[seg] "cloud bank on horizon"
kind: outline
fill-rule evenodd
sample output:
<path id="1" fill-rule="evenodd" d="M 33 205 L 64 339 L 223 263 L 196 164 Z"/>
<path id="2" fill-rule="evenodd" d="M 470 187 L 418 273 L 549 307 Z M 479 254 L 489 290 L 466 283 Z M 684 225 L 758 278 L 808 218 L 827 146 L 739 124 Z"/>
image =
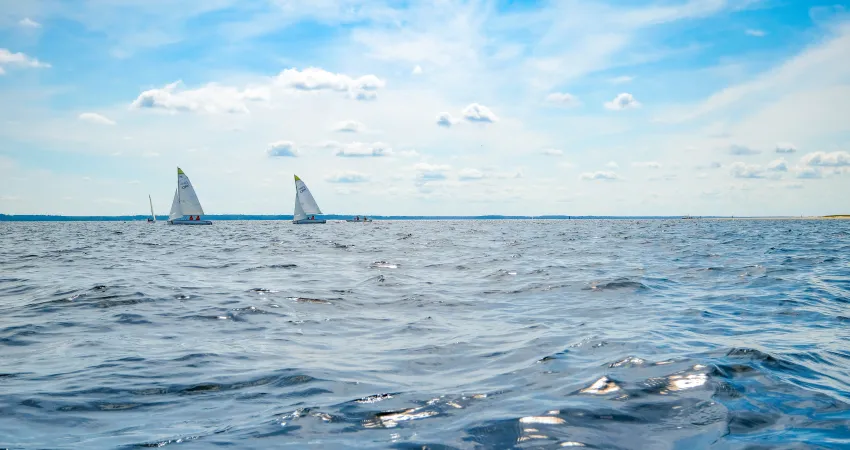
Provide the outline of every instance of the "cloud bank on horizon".
<path id="1" fill-rule="evenodd" d="M 139 0 L 60 2 L 4 2 L 0 18 L 0 202 L 0 214 L 145 214 L 148 192 L 158 212 L 170 206 L 177 164 L 188 173 L 208 213 L 289 213 L 292 208 L 294 172 L 306 182 L 325 212 L 347 214 L 472 215 L 484 214 L 655 215 L 803 215 L 850 213 L 850 40 L 850 4 L 843 2 L 743 0 L 534 1 L 462 0 L 350 0 L 303 2 L 224 0 L 166 3 Z"/>

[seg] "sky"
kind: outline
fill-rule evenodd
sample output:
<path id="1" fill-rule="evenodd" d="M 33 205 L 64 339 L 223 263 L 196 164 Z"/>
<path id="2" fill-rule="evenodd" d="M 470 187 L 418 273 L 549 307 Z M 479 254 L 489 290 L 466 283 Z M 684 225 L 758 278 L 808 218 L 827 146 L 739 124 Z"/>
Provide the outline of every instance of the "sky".
<path id="1" fill-rule="evenodd" d="M 850 2 L 795 0 L 615 0 L 600 1 L 416 0 L 73 0 L 0 0 L 0 214 L 145 215 L 150 194 L 157 214 L 168 214 L 179 165 L 189 177 L 207 214 L 292 214 L 294 203 L 293 173 L 303 179 L 325 213 L 403 215 L 814 215 L 850 212 Z"/>

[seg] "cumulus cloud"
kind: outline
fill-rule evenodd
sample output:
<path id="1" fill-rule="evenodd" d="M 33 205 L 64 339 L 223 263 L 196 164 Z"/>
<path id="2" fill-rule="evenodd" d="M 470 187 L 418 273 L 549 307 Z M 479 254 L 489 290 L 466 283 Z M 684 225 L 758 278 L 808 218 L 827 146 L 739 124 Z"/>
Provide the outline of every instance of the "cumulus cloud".
<path id="1" fill-rule="evenodd" d="M 211 83 L 196 89 L 178 89 L 183 82 L 177 81 L 162 88 L 148 90 L 141 93 L 130 106 L 137 109 L 158 109 L 173 112 L 214 113 L 249 113 L 248 102 L 268 101 L 270 96 L 268 88 L 262 87 L 251 87 L 241 90 L 237 88 Z"/>
<path id="2" fill-rule="evenodd" d="M 346 144 L 340 144 L 336 143 L 337 148 L 334 154 L 339 157 L 379 157 L 388 156 L 393 153 L 392 148 L 385 144 L 380 142 L 370 143 L 353 142 Z"/>
<path id="3" fill-rule="evenodd" d="M 547 103 L 568 107 L 573 107 L 578 106 L 582 103 L 573 95 L 568 93 L 559 93 L 555 92 L 557 93 L 552 93 L 547 96 L 546 99 Z"/>
<path id="4" fill-rule="evenodd" d="M 365 128 L 364 124 L 355 120 L 345 120 L 337 123 L 334 127 L 334 131 L 339 132 L 357 133 L 363 131 Z"/>
<path id="5" fill-rule="evenodd" d="M 332 183 L 361 183 L 369 181 L 369 176 L 365 174 L 359 172 L 353 171 L 340 171 L 327 176 L 325 180 Z"/>
<path id="6" fill-rule="evenodd" d="M 850 153 L 843 151 L 838 151 L 829 153 L 820 151 L 819 152 L 809 153 L 801 158 L 801 164 L 806 166 L 823 167 L 846 167 L 850 166 Z"/>
<path id="7" fill-rule="evenodd" d="M 818 179 L 823 177 L 822 173 L 818 168 L 812 167 L 796 167 L 796 177 L 802 179 Z"/>
<path id="8" fill-rule="evenodd" d="M 795 145 L 790 143 L 777 143 L 776 146 L 775 151 L 776 153 L 785 154 L 793 153 L 797 151 L 797 149 Z"/>
<path id="9" fill-rule="evenodd" d="M 51 67 L 50 64 L 41 62 L 37 59 L 20 52 L 16 52 L 14 53 L 5 48 L 0 48 L 0 67 L 5 66 L 10 66 L 28 68 L 47 68 Z"/>
<path id="10" fill-rule="evenodd" d="M 294 143 L 290 141 L 278 141 L 268 145 L 267 154 L 272 157 L 296 157 L 300 154 Z"/>
<path id="11" fill-rule="evenodd" d="M 764 37 L 766 34 L 766 32 L 762 30 L 754 29 L 747 29 L 745 32 L 747 35 L 757 37 Z"/>
<path id="12" fill-rule="evenodd" d="M 711 169 L 718 169 L 722 167 L 722 164 L 718 162 L 709 162 L 711 163 L 696 165 L 696 169 L 700 170 Z"/>
<path id="13" fill-rule="evenodd" d="M 458 123 L 459 121 L 453 117 L 450 113 L 446 112 L 442 112 L 437 115 L 436 122 L 438 126 L 442 127 L 449 128 Z"/>
<path id="14" fill-rule="evenodd" d="M 580 174 L 580 179 L 585 180 L 595 180 L 610 181 L 620 179 L 616 173 L 609 171 L 597 171 L 595 172 L 588 172 Z"/>
<path id="15" fill-rule="evenodd" d="M 374 75 L 366 75 L 355 78 L 342 74 L 337 74 L 313 67 L 302 70 L 294 69 L 285 69 L 275 79 L 277 85 L 300 91 L 331 91 L 347 93 L 350 98 L 358 100 L 374 100 L 377 96 L 377 91 L 385 86 L 385 82 Z"/>
<path id="16" fill-rule="evenodd" d="M 458 178 L 462 181 L 469 181 L 480 180 L 485 177 L 484 173 L 479 170 L 470 168 L 466 168 L 461 170 L 458 174 Z"/>
<path id="17" fill-rule="evenodd" d="M 472 103 L 465 108 L 462 113 L 464 119 L 471 122 L 488 123 L 493 123 L 498 121 L 498 117 L 487 107 L 476 103 Z"/>
<path id="18" fill-rule="evenodd" d="M 754 155 L 762 152 L 759 150 L 740 145 L 731 145 L 729 148 L 729 153 L 732 155 L 741 156 Z"/>
<path id="19" fill-rule="evenodd" d="M 640 107 L 641 103 L 636 100 L 632 94 L 626 93 L 622 93 L 617 95 L 613 100 L 604 104 L 605 108 L 611 110 L 617 111 L 636 108 Z"/>
<path id="20" fill-rule="evenodd" d="M 784 158 L 780 158 L 771 162 L 767 165 L 767 170 L 771 171 L 780 172 L 788 172 L 788 164 Z"/>
<path id="21" fill-rule="evenodd" d="M 645 168 L 658 169 L 662 168 L 662 165 L 660 163 L 653 161 L 649 161 L 645 162 L 634 162 L 632 165 L 635 167 Z"/>
<path id="22" fill-rule="evenodd" d="M 445 172 L 451 170 L 451 166 L 447 165 L 432 164 L 426 163 L 419 163 L 414 166 L 414 168 L 417 173 L 416 177 L 418 182 L 422 183 L 430 181 L 437 181 L 446 179 L 446 175 Z"/>
<path id="23" fill-rule="evenodd" d="M 413 68 L 412 73 L 414 75 L 419 75 L 423 73 L 423 69 L 418 65 L 417 65 Z"/>
<path id="24" fill-rule="evenodd" d="M 561 156 L 565 153 L 562 150 L 558 149 L 547 148 L 547 149 L 542 150 L 542 154 L 549 156 Z"/>
<path id="25" fill-rule="evenodd" d="M 730 172 L 733 177 L 737 178 L 750 179 L 763 178 L 764 176 L 763 170 L 761 166 L 757 165 L 749 165 L 745 163 L 741 162 L 734 162 L 730 167 Z"/>
<path id="26" fill-rule="evenodd" d="M 83 113 L 78 116 L 78 119 L 84 121 L 96 124 L 105 125 L 115 125 L 116 122 L 102 115 L 95 113 Z"/>
<path id="27" fill-rule="evenodd" d="M 27 17 L 23 19 L 18 22 L 21 27 L 30 28 L 41 28 L 41 24 Z"/>

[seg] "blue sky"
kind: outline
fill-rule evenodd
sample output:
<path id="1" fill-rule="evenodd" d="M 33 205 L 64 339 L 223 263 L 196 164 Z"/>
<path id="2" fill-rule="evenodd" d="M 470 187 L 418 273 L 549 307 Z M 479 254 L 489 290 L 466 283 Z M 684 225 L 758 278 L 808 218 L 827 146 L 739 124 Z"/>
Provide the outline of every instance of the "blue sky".
<path id="1" fill-rule="evenodd" d="M 159 213 L 168 213 L 178 164 L 189 176 L 207 213 L 292 213 L 294 192 L 292 173 L 300 175 L 326 212 L 360 214 L 783 215 L 848 213 L 850 203 L 850 4 L 844 2 L 741 0 L 576 1 L 227 0 L 187 1 L 142 0 L 0 1 L 0 213 L 111 214 L 145 213 L 149 192 Z"/>

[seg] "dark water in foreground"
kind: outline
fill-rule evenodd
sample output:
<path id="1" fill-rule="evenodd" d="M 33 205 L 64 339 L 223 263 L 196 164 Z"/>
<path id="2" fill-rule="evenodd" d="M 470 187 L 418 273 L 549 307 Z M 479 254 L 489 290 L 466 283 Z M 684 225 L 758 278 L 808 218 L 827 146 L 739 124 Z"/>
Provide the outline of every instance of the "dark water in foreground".
<path id="1" fill-rule="evenodd" d="M 572 446 L 625 449 L 760 448 L 849 448 L 850 439 L 850 221 L 587 221 L 544 221 L 383 222 L 296 227 L 287 222 L 220 222 L 210 227 L 176 227 L 135 223 L 4 223 L 0 231 L 0 447 L 33 448 L 231 447 L 236 448 L 560 448 Z"/>

